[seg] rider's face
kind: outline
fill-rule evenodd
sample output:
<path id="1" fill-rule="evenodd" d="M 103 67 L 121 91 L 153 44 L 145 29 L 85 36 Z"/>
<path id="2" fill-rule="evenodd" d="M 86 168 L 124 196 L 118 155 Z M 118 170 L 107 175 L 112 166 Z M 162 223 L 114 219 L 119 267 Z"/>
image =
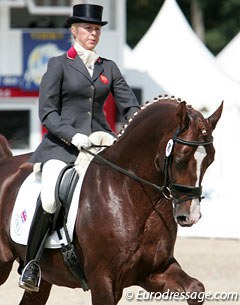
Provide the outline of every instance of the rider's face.
<path id="1" fill-rule="evenodd" d="M 87 50 L 93 50 L 96 46 L 98 44 L 101 32 L 101 26 L 96 24 L 86 23 L 76 23 L 71 26 L 71 31 L 73 35 L 75 40 L 84 48 Z"/>

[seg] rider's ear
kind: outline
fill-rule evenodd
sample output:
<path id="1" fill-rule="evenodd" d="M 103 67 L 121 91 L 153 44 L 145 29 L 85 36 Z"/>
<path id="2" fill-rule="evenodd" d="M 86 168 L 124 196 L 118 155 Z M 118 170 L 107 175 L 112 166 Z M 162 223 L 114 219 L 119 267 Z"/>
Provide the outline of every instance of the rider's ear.
<path id="1" fill-rule="evenodd" d="M 184 101 L 180 103 L 179 104 L 177 108 L 177 121 L 178 127 L 182 130 L 184 130 L 188 128 L 189 127 L 190 119 L 187 112 L 186 102 Z"/>
<path id="2" fill-rule="evenodd" d="M 212 115 L 207 118 L 209 119 L 207 119 L 210 124 L 212 127 L 212 129 L 215 129 L 217 123 L 221 116 L 223 108 L 223 102 L 224 104 L 223 100 L 221 104 L 218 108 Z"/>

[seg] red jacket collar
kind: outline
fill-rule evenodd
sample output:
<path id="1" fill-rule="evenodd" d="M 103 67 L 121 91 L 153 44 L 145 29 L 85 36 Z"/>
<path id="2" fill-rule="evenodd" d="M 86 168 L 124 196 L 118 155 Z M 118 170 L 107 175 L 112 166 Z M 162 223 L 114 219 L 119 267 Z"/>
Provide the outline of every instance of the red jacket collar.
<path id="1" fill-rule="evenodd" d="M 74 60 L 77 55 L 77 52 L 73 46 L 67 51 L 67 58 L 72 59 L 70 60 Z"/>

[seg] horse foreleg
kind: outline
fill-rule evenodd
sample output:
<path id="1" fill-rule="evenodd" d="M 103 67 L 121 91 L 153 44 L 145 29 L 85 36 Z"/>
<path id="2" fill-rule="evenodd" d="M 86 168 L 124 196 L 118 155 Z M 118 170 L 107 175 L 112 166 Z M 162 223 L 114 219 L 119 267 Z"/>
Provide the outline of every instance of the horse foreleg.
<path id="1" fill-rule="evenodd" d="M 101 274 L 97 274 L 95 273 L 88 275 L 88 282 L 91 293 L 92 305 L 116 305 L 120 299 L 122 295 L 122 291 L 114 291 L 112 279 L 107 275 L 104 275 L 104 272 L 101 272 Z"/>
<path id="2" fill-rule="evenodd" d="M 13 263 L 15 259 L 14 255 L 8 245 L 5 241 L 4 236 L 2 239 L 0 235 L 0 238 L 0 279 L 0 286 L 5 283 L 12 269 Z M 0 227 L 0 232 L 1 230 L 1 225 Z"/>
<path id="3" fill-rule="evenodd" d="M 0 287 L 3 283 L 4 284 L 8 277 L 10 273 L 12 268 L 13 262 L 4 263 L 0 262 L 0 271 L 1 269 L 0 276 Z"/>
<path id="4" fill-rule="evenodd" d="M 149 276 L 146 282 L 140 284 L 143 288 L 150 292 L 157 293 L 155 292 L 165 293 L 165 297 L 178 299 L 185 300 L 187 301 L 189 305 L 199 305 L 203 304 L 204 300 L 204 295 L 205 289 L 203 284 L 198 280 L 189 276 L 186 272 L 184 272 L 180 266 L 174 258 L 166 270 L 162 273 L 153 274 Z"/>
<path id="5" fill-rule="evenodd" d="M 49 297 L 52 286 L 53 285 L 49 283 L 42 279 L 41 282 L 39 292 L 35 293 L 37 292 L 30 293 L 25 291 L 22 298 L 20 303 L 18 304 L 21 305 L 44 305 L 46 304 Z"/>

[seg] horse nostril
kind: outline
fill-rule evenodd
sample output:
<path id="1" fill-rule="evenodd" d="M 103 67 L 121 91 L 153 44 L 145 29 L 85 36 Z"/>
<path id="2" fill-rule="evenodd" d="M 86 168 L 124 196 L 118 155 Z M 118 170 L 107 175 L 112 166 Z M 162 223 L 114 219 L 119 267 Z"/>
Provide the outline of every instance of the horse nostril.
<path id="1" fill-rule="evenodd" d="M 177 216 L 177 221 L 181 223 L 181 222 L 185 222 L 187 219 L 187 217 L 185 216 Z"/>

